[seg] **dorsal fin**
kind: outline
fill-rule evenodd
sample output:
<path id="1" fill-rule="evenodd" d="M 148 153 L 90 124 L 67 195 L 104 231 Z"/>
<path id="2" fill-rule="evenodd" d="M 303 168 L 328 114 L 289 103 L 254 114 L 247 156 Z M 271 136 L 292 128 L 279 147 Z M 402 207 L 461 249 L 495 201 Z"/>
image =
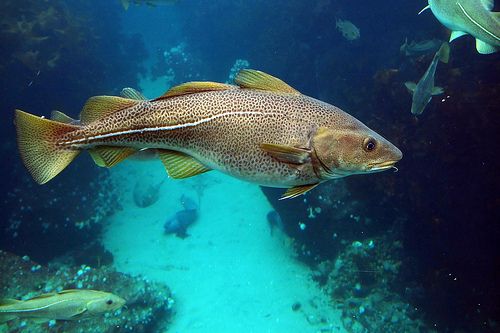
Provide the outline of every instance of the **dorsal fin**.
<path id="1" fill-rule="evenodd" d="M 144 101 L 148 99 L 139 91 L 133 88 L 129 87 L 126 87 L 121 90 L 120 95 L 121 97 L 130 99 Z"/>
<path id="2" fill-rule="evenodd" d="M 0 306 L 3 306 L 16 304 L 22 302 L 22 301 L 14 299 L 0 299 Z"/>
<path id="3" fill-rule="evenodd" d="M 316 184 L 302 185 L 301 185 L 290 188 L 283 194 L 279 200 L 295 198 L 309 191 L 319 185 L 319 183 Z"/>
<path id="4" fill-rule="evenodd" d="M 164 94 L 156 99 L 156 100 L 168 98 L 172 97 L 203 92 L 212 91 L 219 91 L 224 90 L 235 89 L 235 86 L 227 84 L 220 83 L 207 81 L 194 81 L 185 83 L 175 86 L 170 89 Z"/>
<path id="5" fill-rule="evenodd" d="M 70 124 L 74 124 L 78 121 L 70 117 L 62 112 L 57 110 L 53 110 L 51 113 L 51 117 L 50 119 L 61 123 Z"/>
<path id="6" fill-rule="evenodd" d="M 52 297 L 56 295 L 56 293 L 52 292 L 51 293 L 47 293 L 36 296 L 29 299 L 29 300 L 42 299 Z"/>
<path id="7" fill-rule="evenodd" d="M 80 115 L 81 123 L 88 124 L 92 122 L 103 118 L 115 112 L 135 105 L 141 101 L 124 98 L 115 96 L 95 96 L 88 99 L 84 106 Z"/>
<path id="8" fill-rule="evenodd" d="M 275 77 L 263 72 L 256 70 L 246 69 L 242 69 L 237 75 L 234 81 L 239 86 L 243 88 L 252 89 L 262 90 L 299 95 L 301 93 L 281 80 Z"/>

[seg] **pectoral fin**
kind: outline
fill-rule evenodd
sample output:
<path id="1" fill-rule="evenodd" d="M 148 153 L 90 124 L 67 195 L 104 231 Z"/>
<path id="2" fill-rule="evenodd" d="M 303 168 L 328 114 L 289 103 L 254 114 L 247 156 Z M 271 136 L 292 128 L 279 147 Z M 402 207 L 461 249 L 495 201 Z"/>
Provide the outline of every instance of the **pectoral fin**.
<path id="1" fill-rule="evenodd" d="M 478 39 L 476 39 L 476 47 L 477 51 L 481 54 L 491 54 L 497 52 L 498 50 L 496 47 L 486 43 Z"/>
<path id="2" fill-rule="evenodd" d="M 444 89 L 441 87 L 436 86 L 432 88 L 432 92 L 431 93 L 433 96 L 442 94 L 443 92 L 444 94 Z"/>
<path id="3" fill-rule="evenodd" d="M 416 83 L 414 82 L 406 82 L 404 83 L 406 87 L 409 91 L 409 92 L 413 93 L 415 91 L 416 87 Z"/>
<path id="4" fill-rule="evenodd" d="M 453 42 L 452 41 L 467 34 L 466 32 L 460 31 L 452 31 L 450 37 L 449 42 Z"/>
<path id="5" fill-rule="evenodd" d="M 136 153 L 137 151 L 136 149 L 127 147 L 103 146 L 98 146 L 88 151 L 96 164 L 101 167 L 112 167 L 126 159 L 128 157 Z"/>
<path id="6" fill-rule="evenodd" d="M 307 162 L 310 160 L 310 156 L 311 150 L 303 148 L 299 148 L 283 145 L 262 143 L 264 144 L 260 144 L 260 148 L 273 157 L 279 161 L 286 163 L 295 164 L 299 165 Z"/>
<path id="7" fill-rule="evenodd" d="M 194 158 L 188 155 L 181 152 L 169 150 L 162 149 L 158 149 L 158 153 L 160 158 L 166 169 L 168 174 L 170 178 L 179 179 L 188 178 L 212 170 L 205 166 Z"/>
<path id="8" fill-rule="evenodd" d="M 283 194 L 279 200 L 281 200 L 293 198 L 297 197 L 311 190 L 320 184 L 318 182 L 317 184 L 313 184 L 307 185 L 297 186 L 290 188 Z"/>

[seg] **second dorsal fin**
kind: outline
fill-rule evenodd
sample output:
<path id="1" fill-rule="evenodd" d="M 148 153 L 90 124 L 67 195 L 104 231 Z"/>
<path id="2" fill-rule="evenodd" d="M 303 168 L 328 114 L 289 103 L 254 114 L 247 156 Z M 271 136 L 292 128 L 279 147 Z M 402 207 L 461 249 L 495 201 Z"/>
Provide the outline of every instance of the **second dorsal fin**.
<path id="1" fill-rule="evenodd" d="M 194 82 L 189 82 L 178 85 L 171 88 L 166 93 L 161 96 L 157 98 L 157 100 L 162 99 L 183 95 L 191 94 L 210 91 L 219 91 L 224 90 L 235 89 L 235 86 L 221 83 L 205 81 L 192 81 Z"/>
<path id="2" fill-rule="evenodd" d="M 275 92 L 280 93 L 287 93 L 296 95 L 300 95 L 300 92 L 288 85 L 288 84 L 277 78 L 261 71 L 249 69 L 242 69 L 237 75 L 234 81 L 239 86 L 243 88 L 252 89 L 263 90 Z"/>
<path id="3" fill-rule="evenodd" d="M 57 110 L 53 110 L 51 113 L 51 117 L 50 119 L 55 121 L 67 124 L 76 124 L 78 121 L 70 117 L 62 112 Z"/>
<path id="4" fill-rule="evenodd" d="M 103 118 L 115 112 L 135 105 L 141 101 L 125 98 L 114 96 L 95 96 L 88 99 L 83 108 L 80 115 L 81 122 L 84 124 L 88 124 L 92 122 Z"/>
<path id="5" fill-rule="evenodd" d="M 133 88 L 129 87 L 126 87 L 121 90 L 120 95 L 121 97 L 135 100 L 146 101 L 147 99 L 141 92 Z"/>

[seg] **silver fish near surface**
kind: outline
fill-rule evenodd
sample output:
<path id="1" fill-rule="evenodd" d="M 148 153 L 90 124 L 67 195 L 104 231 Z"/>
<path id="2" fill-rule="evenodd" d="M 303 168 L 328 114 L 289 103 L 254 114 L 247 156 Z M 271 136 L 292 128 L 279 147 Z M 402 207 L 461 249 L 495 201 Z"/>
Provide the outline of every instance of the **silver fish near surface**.
<path id="1" fill-rule="evenodd" d="M 410 82 L 405 82 L 405 85 L 412 94 L 412 100 L 411 113 L 415 115 L 419 115 L 423 113 L 424 109 L 431 100 L 432 96 L 441 94 L 444 92 L 442 88 L 434 85 L 436 68 L 439 61 L 446 63 L 448 62 L 450 49 L 448 43 L 445 42 L 435 54 L 431 63 L 426 71 L 418 83 Z"/>

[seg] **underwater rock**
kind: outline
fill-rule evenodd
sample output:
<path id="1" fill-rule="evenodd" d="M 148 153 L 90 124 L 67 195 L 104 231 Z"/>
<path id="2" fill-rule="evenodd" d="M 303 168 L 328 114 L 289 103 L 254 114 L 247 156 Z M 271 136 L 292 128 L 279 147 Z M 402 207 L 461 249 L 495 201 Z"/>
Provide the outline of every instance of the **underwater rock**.
<path id="1" fill-rule="evenodd" d="M 164 226 L 164 230 L 165 234 L 176 234 L 177 237 L 184 238 L 188 236 L 187 232 L 187 228 L 192 224 L 198 219 L 198 205 L 191 199 L 184 195 L 181 198 L 181 203 L 184 209 L 177 212 L 169 219 L 165 222 Z"/>
<path id="2" fill-rule="evenodd" d="M 0 293 L 2 297 L 21 299 L 30 298 L 41 294 L 70 289 L 83 289 L 106 290 L 125 299 L 127 303 L 125 307 L 107 315 L 80 321 L 52 321 L 42 324 L 38 324 L 25 320 L 13 320 L 0 326 L 0 332 L 15 332 L 19 331 L 33 333 L 52 331 L 70 333 L 82 332 L 91 333 L 109 333 L 124 330 L 136 332 L 157 332 L 166 330 L 174 301 L 167 286 L 150 282 L 143 278 L 119 273 L 108 267 L 93 268 L 84 265 L 73 267 L 58 264 L 57 268 L 47 268 L 32 261 L 26 256 L 22 258 L 0 250 Z"/>
<path id="3" fill-rule="evenodd" d="M 145 208 L 150 206 L 158 201 L 159 197 L 160 189 L 166 179 L 156 184 L 151 182 L 144 178 L 138 181 L 137 181 L 134 187 L 133 192 L 133 198 L 134 202 L 138 207 Z"/>

